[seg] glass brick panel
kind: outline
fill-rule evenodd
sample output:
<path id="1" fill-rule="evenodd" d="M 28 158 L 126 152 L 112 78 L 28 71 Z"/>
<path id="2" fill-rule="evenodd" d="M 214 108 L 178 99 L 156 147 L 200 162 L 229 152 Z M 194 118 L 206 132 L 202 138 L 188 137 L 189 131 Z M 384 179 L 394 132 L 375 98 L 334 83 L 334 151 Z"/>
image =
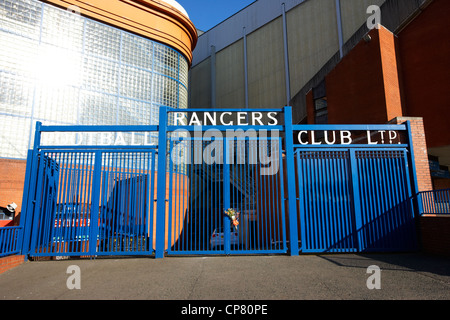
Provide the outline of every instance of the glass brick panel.
<path id="1" fill-rule="evenodd" d="M 118 111 L 118 125 L 149 125 L 151 122 L 151 104 L 134 100 L 126 99 L 121 98 L 120 101 Z"/>
<path id="2" fill-rule="evenodd" d="M 36 87 L 36 92 L 34 116 L 39 119 L 46 125 L 46 121 L 53 121 L 68 124 L 74 124 L 74 119 L 77 118 L 79 99 L 79 89 L 72 87 L 67 88 L 63 87 L 41 85 Z"/>
<path id="3" fill-rule="evenodd" d="M 137 36 L 128 33 L 124 33 L 122 39 L 122 64 L 134 66 L 147 70 L 151 71 L 153 68 L 153 42 Z"/>
<path id="4" fill-rule="evenodd" d="M 113 28 L 91 20 L 86 20 L 85 33 L 85 50 L 86 54 L 100 57 L 109 60 L 118 61 L 120 56 L 120 39 L 121 31 L 117 29 Z"/>
<path id="5" fill-rule="evenodd" d="M 0 42 L 2 46 L 0 53 L 0 120 L 15 128 L 2 133 L 2 144 L 8 149 L 0 150 L 0 157 L 20 158 L 25 156 L 27 149 L 32 146 L 36 120 L 48 125 L 54 124 L 107 125 L 158 125 L 160 107 L 187 108 L 188 62 L 180 53 L 165 45 L 112 27 L 86 18 L 37 0 L 0 0 Z M 157 133 L 147 137 L 147 142 L 157 143 Z"/>
<path id="6" fill-rule="evenodd" d="M 42 11 L 42 3 L 34 0 L 2 0 L 0 3 L 0 28 L 11 33 L 38 40 L 40 32 L 40 26 Z"/>
<path id="7" fill-rule="evenodd" d="M 42 25 L 42 31 L 41 42 L 54 45 L 60 48 L 66 48 L 75 51 L 83 51 L 83 19 L 81 16 L 50 6 L 45 6 L 44 11 L 44 19 Z"/>
<path id="8" fill-rule="evenodd" d="M 152 73 L 144 70 L 126 66 L 122 66 L 121 70 L 120 83 L 120 94 L 124 97 L 128 97 L 140 100 L 147 101 L 151 101 L 152 98 L 151 93 Z"/>
<path id="9" fill-rule="evenodd" d="M 29 145 L 30 135 L 30 119 L 14 116 L 0 115 L 0 123 L 4 124 L 2 130 L 0 130 L 0 147 L 1 157 L 10 158 L 18 158 L 25 159 Z"/>
<path id="10" fill-rule="evenodd" d="M 3 71 L 14 74 L 19 74 L 26 78 L 33 77 L 37 68 L 36 63 L 38 47 L 38 42 L 34 40 L 10 33 L 0 31 L 0 43 L 2 47 L 0 51 L 0 70 Z"/>
<path id="11" fill-rule="evenodd" d="M 117 100 L 114 96 L 93 92 L 83 92 L 81 96 L 80 107 L 79 120 L 79 124 L 84 125 L 115 125 L 117 122 Z"/>
<path id="12" fill-rule="evenodd" d="M 25 116 L 31 116 L 33 100 L 33 83 L 24 79 L 19 78 L 15 75 L 0 71 L 0 113 L 7 113 L 12 115 Z"/>
<path id="13" fill-rule="evenodd" d="M 83 74 L 83 88 L 94 91 L 99 91 L 104 93 L 117 94 L 118 90 L 118 81 L 119 67 L 117 63 L 110 61 L 92 57 L 84 57 Z"/>

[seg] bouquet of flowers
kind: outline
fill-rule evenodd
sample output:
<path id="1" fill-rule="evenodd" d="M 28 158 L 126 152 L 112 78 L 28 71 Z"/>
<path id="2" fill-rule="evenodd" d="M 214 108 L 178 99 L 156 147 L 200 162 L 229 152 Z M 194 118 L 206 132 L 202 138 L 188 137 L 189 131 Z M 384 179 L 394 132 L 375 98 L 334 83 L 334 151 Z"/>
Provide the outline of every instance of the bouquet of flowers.
<path id="1" fill-rule="evenodd" d="M 230 209 L 225 210 L 225 214 L 230 218 L 236 230 L 237 230 L 239 223 L 238 219 L 240 214 L 233 209 L 229 208 Z"/>

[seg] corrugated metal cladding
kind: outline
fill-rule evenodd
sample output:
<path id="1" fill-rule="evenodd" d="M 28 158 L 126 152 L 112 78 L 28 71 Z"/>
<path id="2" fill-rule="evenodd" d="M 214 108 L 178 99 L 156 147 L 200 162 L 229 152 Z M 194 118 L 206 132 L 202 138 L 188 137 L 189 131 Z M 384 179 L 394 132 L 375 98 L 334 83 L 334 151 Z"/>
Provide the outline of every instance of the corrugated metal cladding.
<path id="1" fill-rule="evenodd" d="M 290 1 L 258 0 L 200 36 L 194 54 L 191 76 L 190 107 L 236 107 L 263 108 L 279 107 L 290 104 L 291 100 L 317 73 L 333 56 L 345 53 L 345 44 L 359 28 L 365 24 L 369 16 L 367 10 L 370 5 L 382 5 L 386 0 L 294 0 Z"/>
<path id="2" fill-rule="evenodd" d="M 193 66 L 194 66 L 210 56 L 210 46 L 215 45 L 217 52 L 238 40 L 243 38 L 243 29 L 245 26 L 247 35 L 282 15 L 282 4 L 284 3 L 287 11 L 298 5 L 309 0 L 258 0 L 239 12 L 219 24 L 213 28 L 204 32 L 201 36 L 194 51 Z"/>

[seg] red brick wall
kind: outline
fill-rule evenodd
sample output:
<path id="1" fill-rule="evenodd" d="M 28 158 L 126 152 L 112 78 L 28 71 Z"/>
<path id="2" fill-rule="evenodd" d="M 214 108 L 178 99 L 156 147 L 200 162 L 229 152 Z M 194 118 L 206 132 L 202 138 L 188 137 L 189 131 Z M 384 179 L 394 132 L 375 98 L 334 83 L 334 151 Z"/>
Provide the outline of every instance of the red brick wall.
<path id="1" fill-rule="evenodd" d="M 14 255 L 16 256 L 12 256 L 4 257 L 0 258 L 0 274 L 13 268 L 23 263 L 24 261 L 24 256 L 22 255 Z"/>
<path id="2" fill-rule="evenodd" d="M 388 121 L 403 114 L 402 109 L 401 90 L 400 90 L 398 61 L 397 52 L 397 38 L 389 31 L 383 27 L 379 31 L 381 58 L 381 62 L 383 75 L 384 95 L 386 102 L 386 117 Z"/>
<path id="3" fill-rule="evenodd" d="M 427 253 L 433 254 L 440 255 L 450 256 L 450 215 L 440 217 L 430 216 L 424 216 L 420 218 L 420 234 L 422 246 L 422 250 Z"/>
<path id="4" fill-rule="evenodd" d="M 9 227 L 14 226 L 14 221 L 12 220 L 0 220 L 0 228 L 3 227 Z"/>
<path id="5" fill-rule="evenodd" d="M 16 216 L 21 210 L 23 193 L 23 189 L 25 177 L 26 165 L 26 160 L 18 160 L 0 159 L 0 206 L 5 207 L 9 204 L 13 202 L 19 206 L 16 209 Z"/>
<path id="6" fill-rule="evenodd" d="M 396 47 L 396 37 L 384 27 L 372 30 L 369 34 L 372 39 L 368 42 L 363 40 L 348 54 L 340 62 L 326 77 L 326 82 L 328 106 L 328 120 L 329 124 L 350 123 L 385 123 L 395 117 L 402 115 L 402 106 L 398 73 Z"/>
<path id="7" fill-rule="evenodd" d="M 428 191 L 433 189 L 428 158 L 427 146 L 427 142 L 425 136 L 425 130 L 422 118 L 416 117 L 398 117 L 391 121 L 392 123 L 400 124 L 405 122 L 410 121 L 412 133 L 412 141 L 414 150 L 415 162 L 417 177 L 418 187 L 419 191 Z"/>
<path id="8" fill-rule="evenodd" d="M 450 179 L 438 178 L 433 178 L 433 186 L 435 190 L 450 189 Z"/>
<path id="9" fill-rule="evenodd" d="M 450 83 L 450 43 L 447 32 L 449 23 L 448 18 L 450 14 L 450 0 L 435 0 L 404 29 L 399 34 L 398 38 L 399 42 L 402 78 L 402 87 L 404 95 L 404 115 L 422 117 L 426 125 L 425 130 L 429 148 L 450 145 L 450 131 L 442 128 L 448 128 L 448 119 L 450 119 L 450 97 L 449 93 Z"/>

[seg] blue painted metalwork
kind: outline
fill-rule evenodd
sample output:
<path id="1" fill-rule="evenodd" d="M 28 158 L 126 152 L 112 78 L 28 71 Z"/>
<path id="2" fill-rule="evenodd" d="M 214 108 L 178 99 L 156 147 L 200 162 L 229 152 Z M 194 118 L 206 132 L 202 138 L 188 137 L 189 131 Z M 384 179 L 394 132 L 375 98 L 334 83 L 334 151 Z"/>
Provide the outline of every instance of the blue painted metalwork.
<path id="1" fill-rule="evenodd" d="M 410 140 L 387 144 L 370 144 L 355 139 L 356 144 L 303 144 L 294 142 L 297 132 L 345 130 L 358 132 L 389 131 L 403 132 L 410 137 L 408 125 L 292 125 L 292 109 L 288 107 L 282 109 L 254 110 L 250 112 L 278 112 L 285 124 L 262 125 L 175 126 L 169 123 L 173 112 L 248 112 L 248 109 L 205 109 L 183 110 L 162 107 L 158 126 L 43 126 L 37 123 L 34 149 L 29 151 L 24 201 L 22 253 L 33 256 L 153 255 L 162 259 L 165 255 L 216 254 L 284 254 L 297 255 L 301 252 L 350 252 L 415 250 L 415 235 L 413 215 L 414 175 L 410 168 L 413 159 L 409 149 Z M 53 146 L 41 144 L 40 133 L 53 131 L 70 132 L 158 132 L 158 145 L 80 146 Z M 240 213 L 239 226 L 235 229 L 224 212 L 229 207 Z M 255 135 L 225 136 L 229 130 L 255 131 Z"/>
<path id="2" fill-rule="evenodd" d="M 166 165 L 167 143 L 167 130 L 168 116 L 166 111 L 164 108 L 160 110 L 159 125 L 158 148 L 158 179 L 157 202 L 156 230 L 165 230 L 166 187 Z M 157 232 L 156 237 L 155 250 L 157 258 L 161 258 L 164 256 L 165 246 L 165 232 Z"/>
<path id="3" fill-rule="evenodd" d="M 410 201 L 412 195 L 405 149 L 392 148 L 366 149 L 320 149 L 297 149 L 297 157 L 301 206 L 300 211 L 302 231 L 302 252 L 355 252 L 378 251 L 399 251 L 412 250 L 416 248 L 413 210 Z"/>
<path id="4" fill-rule="evenodd" d="M 297 209 L 297 205 L 296 201 L 297 199 L 296 192 L 295 171 L 294 156 L 287 156 L 286 159 L 288 192 L 289 210 L 289 224 L 290 246 L 290 251 L 291 255 L 298 255 L 299 248 L 298 245 L 298 227 L 297 222 L 298 218 Z M 285 151 L 286 155 L 294 155 L 294 143 L 292 134 L 286 134 L 285 141 Z M 284 111 L 285 111 L 285 122 L 286 132 L 293 132 L 292 117 L 292 111 L 290 107 L 286 107 Z"/>
<path id="5" fill-rule="evenodd" d="M 21 251 L 21 240 L 23 233 L 23 227 L 19 226 L 13 227 L 4 227 L 0 228 L 0 257 L 17 254 Z"/>
<path id="6" fill-rule="evenodd" d="M 293 126 L 295 131 L 358 131 L 362 132 L 379 131 L 393 131 L 406 132 L 408 142 L 381 145 L 364 143 L 327 145 L 322 140 L 321 144 L 295 145 L 297 158 L 300 213 L 301 245 L 301 252 L 354 252 L 377 251 L 408 251 L 416 249 L 416 240 L 412 200 L 411 179 L 416 180 L 414 172 L 408 168 L 414 161 L 410 146 L 411 142 L 410 125 L 406 123 L 401 125 L 309 125 Z"/>
<path id="7" fill-rule="evenodd" d="M 415 232 L 414 213 L 411 204 L 411 199 L 413 195 L 411 190 L 406 150 L 402 149 L 385 150 L 356 151 L 355 160 L 359 177 L 360 177 L 358 184 L 361 202 L 361 228 L 357 235 L 361 245 L 360 251 L 410 251 L 415 250 L 417 245 Z"/>
<path id="8" fill-rule="evenodd" d="M 314 149 L 297 149 L 296 156 L 298 171 L 298 179 L 300 210 L 301 240 L 301 252 L 356 252 L 358 248 L 354 233 L 355 229 L 355 222 L 353 218 L 353 209 L 351 195 L 350 155 L 348 151 L 343 151 L 339 149 L 328 149 L 318 151 Z"/>
<path id="9" fill-rule="evenodd" d="M 441 190 L 435 190 L 419 192 L 418 195 L 418 200 L 421 205 L 421 209 L 420 214 L 432 214 L 437 215 L 450 214 L 450 189 L 443 189 Z"/>
<path id="10" fill-rule="evenodd" d="M 275 149 L 278 157 L 276 161 L 280 166 L 279 173 L 263 177 L 259 174 L 263 168 L 262 162 L 257 162 L 257 145 L 267 148 L 271 143 L 281 145 L 281 138 L 254 139 L 248 138 L 216 139 L 206 138 L 187 138 L 170 140 L 171 155 L 174 150 L 188 154 L 190 164 L 185 168 L 171 160 L 169 174 L 169 212 L 173 213 L 169 217 L 169 255 L 198 254 L 286 253 L 287 249 L 286 240 L 286 222 L 285 218 L 282 155 L 279 149 Z M 231 222 L 223 213 L 229 207 L 240 213 L 239 225 L 237 229 L 233 229 Z M 219 161 L 209 163 L 200 157 L 203 153 L 211 151 L 210 146 L 211 141 L 217 145 L 215 156 Z M 238 151 L 233 154 L 230 150 Z"/>
<path id="11" fill-rule="evenodd" d="M 408 162 L 412 176 L 412 177 L 411 181 L 414 194 L 414 195 L 418 195 L 419 191 L 416 166 L 415 165 L 414 161 L 415 157 L 415 153 L 413 140 L 412 135 L 411 123 L 412 122 L 408 121 L 405 123 L 408 136 L 408 144 L 407 148 L 409 152 Z M 416 205 L 416 212 L 420 213 L 423 209 L 422 206 L 422 202 L 416 200 L 416 202 L 411 201 L 412 206 Z"/>

